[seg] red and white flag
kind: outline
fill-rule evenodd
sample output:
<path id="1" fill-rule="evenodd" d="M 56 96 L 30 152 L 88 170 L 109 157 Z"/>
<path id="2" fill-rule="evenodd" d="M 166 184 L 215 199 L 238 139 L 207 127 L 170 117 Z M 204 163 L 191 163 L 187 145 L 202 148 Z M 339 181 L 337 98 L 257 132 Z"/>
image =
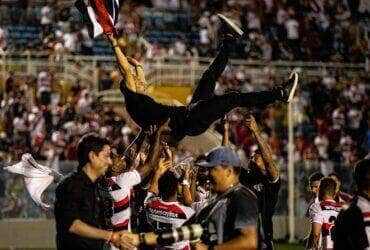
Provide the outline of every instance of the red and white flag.
<path id="1" fill-rule="evenodd" d="M 74 3 L 76 7 L 83 16 L 84 20 L 88 24 L 89 28 L 89 33 L 91 37 L 95 38 L 103 33 L 108 35 L 116 33 L 115 25 L 117 21 L 119 13 L 119 9 L 123 1 L 124 0 L 78 0 Z"/>

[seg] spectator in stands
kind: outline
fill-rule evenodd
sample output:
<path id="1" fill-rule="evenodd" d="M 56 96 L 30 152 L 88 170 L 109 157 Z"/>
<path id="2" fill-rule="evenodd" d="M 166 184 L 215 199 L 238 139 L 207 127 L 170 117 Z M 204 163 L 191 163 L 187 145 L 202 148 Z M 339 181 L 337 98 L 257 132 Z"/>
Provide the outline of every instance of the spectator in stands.
<path id="1" fill-rule="evenodd" d="M 8 33 L 5 29 L 0 26 L 0 54 L 5 50 L 6 50 L 7 45 L 7 41 Z M 0 24 L 1 26 L 1 21 Z"/>
<path id="2" fill-rule="evenodd" d="M 54 21 L 54 9 L 52 1 L 49 0 L 47 5 L 43 6 L 41 9 L 41 18 L 40 22 L 42 26 L 44 26 L 51 25 Z"/>
<path id="3" fill-rule="evenodd" d="M 40 104 L 44 105 L 48 105 L 50 102 L 51 95 L 52 89 L 52 80 L 51 76 L 48 72 L 44 71 L 42 71 L 38 74 L 37 81 L 37 97 L 39 101 Z"/>

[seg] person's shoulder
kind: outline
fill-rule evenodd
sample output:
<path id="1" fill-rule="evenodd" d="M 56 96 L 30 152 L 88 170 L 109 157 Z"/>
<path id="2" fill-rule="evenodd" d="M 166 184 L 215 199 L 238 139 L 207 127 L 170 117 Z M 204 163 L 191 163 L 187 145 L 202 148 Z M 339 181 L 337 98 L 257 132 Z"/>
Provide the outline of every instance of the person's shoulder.
<path id="1" fill-rule="evenodd" d="M 347 203 L 346 203 L 342 206 L 342 210 L 339 213 L 338 217 L 339 217 L 344 220 L 352 220 L 356 218 L 357 217 L 362 217 L 362 213 L 359 207 L 352 201 Z"/>
<path id="2" fill-rule="evenodd" d="M 72 188 L 81 184 L 81 177 L 77 172 L 73 172 L 65 177 L 58 185 L 56 189 L 56 192 L 65 192 L 74 189 Z"/>
<path id="3" fill-rule="evenodd" d="M 257 197 L 255 193 L 249 188 L 243 185 L 239 185 L 239 187 L 233 192 L 232 197 L 233 200 L 240 200 L 238 199 L 247 200 L 245 199 L 252 200 L 257 200 Z"/>
<path id="4" fill-rule="evenodd" d="M 312 203 L 309 207 L 309 214 L 312 215 L 316 214 L 322 211 L 321 204 L 320 202 L 316 202 Z"/>

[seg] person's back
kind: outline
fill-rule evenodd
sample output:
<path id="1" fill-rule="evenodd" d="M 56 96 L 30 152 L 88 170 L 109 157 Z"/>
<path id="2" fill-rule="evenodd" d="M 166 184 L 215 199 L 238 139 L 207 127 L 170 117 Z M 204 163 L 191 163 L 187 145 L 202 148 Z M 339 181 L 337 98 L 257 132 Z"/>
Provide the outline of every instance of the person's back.
<path id="1" fill-rule="evenodd" d="M 183 205 L 179 202 L 176 201 L 172 202 L 168 202 L 164 201 L 158 197 L 152 197 L 154 198 L 149 198 L 149 202 L 146 207 L 148 222 L 156 232 L 165 229 L 169 229 L 181 227 L 187 219 L 189 219 L 194 213 L 193 209 L 189 207 Z M 161 249 L 190 249 L 189 241 L 180 241 L 182 242 L 175 243 L 170 246 L 161 247 Z"/>
<path id="2" fill-rule="evenodd" d="M 179 181 L 173 172 L 167 171 L 159 178 L 158 183 L 159 196 L 157 196 L 153 193 L 149 192 L 144 202 L 147 216 L 148 222 L 152 227 L 154 231 L 160 231 L 160 230 L 176 228 L 180 227 L 194 214 L 194 210 L 192 208 L 185 206 L 178 201 L 177 194 L 177 190 L 179 185 Z M 168 246 L 161 247 L 161 249 L 190 249 L 189 241 L 181 241 Z"/>
<path id="3" fill-rule="evenodd" d="M 313 217 L 313 222 L 321 224 L 322 231 L 319 240 L 318 249 L 333 249 L 333 245 L 334 245 L 332 237 L 333 229 L 335 221 L 341 208 L 344 203 L 334 201 L 333 199 L 329 201 L 322 201 L 318 203 L 314 203 L 311 207 L 318 207 L 314 209 L 318 212 L 316 212 Z"/>

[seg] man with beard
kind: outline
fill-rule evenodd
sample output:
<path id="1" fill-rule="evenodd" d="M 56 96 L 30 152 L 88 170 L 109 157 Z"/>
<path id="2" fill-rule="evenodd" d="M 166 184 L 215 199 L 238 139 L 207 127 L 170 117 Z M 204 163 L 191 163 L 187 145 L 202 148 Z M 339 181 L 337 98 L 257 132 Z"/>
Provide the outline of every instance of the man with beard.
<path id="1" fill-rule="evenodd" d="M 250 162 L 248 172 L 242 171 L 241 177 L 240 179 L 242 184 L 248 187 L 254 191 L 258 198 L 259 208 L 262 219 L 262 226 L 264 234 L 262 249 L 274 249 L 273 238 L 273 226 L 272 219 L 277 201 L 281 183 L 278 170 L 274 161 L 273 161 L 269 146 L 263 139 L 260 131 L 255 119 L 251 114 L 246 117 L 246 124 L 254 136 L 258 144 L 259 148 L 254 154 Z"/>

